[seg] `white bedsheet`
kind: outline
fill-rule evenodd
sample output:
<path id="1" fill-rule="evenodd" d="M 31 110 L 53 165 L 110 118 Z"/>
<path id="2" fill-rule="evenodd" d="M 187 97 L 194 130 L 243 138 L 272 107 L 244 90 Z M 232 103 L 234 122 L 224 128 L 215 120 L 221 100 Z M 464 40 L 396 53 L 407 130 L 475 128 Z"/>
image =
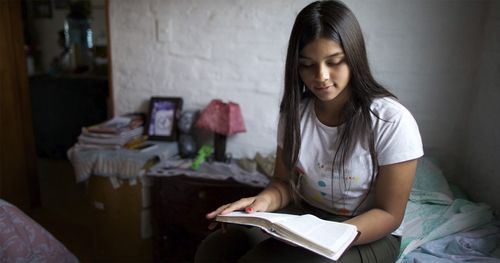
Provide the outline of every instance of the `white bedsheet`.
<path id="1" fill-rule="evenodd" d="M 400 261 L 403 263 L 426 263 L 430 262 L 439 263 L 466 262 L 499 263 L 498 255 L 494 255 L 496 250 L 500 242 L 500 233 L 499 222 L 493 222 L 473 230 L 465 232 L 461 232 L 443 237 L 423 244 L 418 248 L 407 254 L 405 258 Z"/>

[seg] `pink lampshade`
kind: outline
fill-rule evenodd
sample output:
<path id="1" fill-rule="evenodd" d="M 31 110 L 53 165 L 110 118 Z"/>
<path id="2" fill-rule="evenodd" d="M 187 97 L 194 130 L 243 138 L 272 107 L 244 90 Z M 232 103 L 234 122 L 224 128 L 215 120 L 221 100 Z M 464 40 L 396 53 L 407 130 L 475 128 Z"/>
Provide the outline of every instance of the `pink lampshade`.
<path id="1" fill-rule="evenodd" d="M 238 104 L 233 102 L 225 103 L 218 99 L 213 99 L 209 104 L 201 113 L 199 118 L 196 123 L 196 127 L 208 130 L 218 134 L 229 136 L 241 132 L 245 132 L 246 130 L 240 108 Z"/>

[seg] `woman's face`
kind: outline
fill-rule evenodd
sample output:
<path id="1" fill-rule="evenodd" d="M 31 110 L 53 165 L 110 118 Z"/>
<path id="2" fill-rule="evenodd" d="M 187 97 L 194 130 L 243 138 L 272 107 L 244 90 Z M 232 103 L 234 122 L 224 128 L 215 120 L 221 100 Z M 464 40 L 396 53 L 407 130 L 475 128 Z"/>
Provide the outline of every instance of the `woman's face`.
<path id="1" fill-rule="evenodd" d="M 334 41 L 324 38 L 319 38 L 307 44 L 301 51 L 299 55 L 299 74 L 306 87 L 321 101 L 325 102 L 330 101 L 338 97 L 347 87 L 350 77 L 350 71 L 345 59 L 345 55 L 340 45 Z"/>

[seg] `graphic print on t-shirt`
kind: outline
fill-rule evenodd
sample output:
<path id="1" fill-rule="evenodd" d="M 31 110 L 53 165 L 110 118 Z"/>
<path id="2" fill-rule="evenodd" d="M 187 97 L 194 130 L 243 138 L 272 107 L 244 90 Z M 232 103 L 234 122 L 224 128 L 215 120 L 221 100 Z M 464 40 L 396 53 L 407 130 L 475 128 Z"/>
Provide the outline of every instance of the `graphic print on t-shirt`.
<path id="1" fill-rule="evenodd" d="M 352 187 L 355 187 L 361 183 L 358 176 L 349 173 L 349 169 L 345 170 L 345 176 L 342 175 L 337 168 L 332 168 L 332 160 L 322 160 L 316 159 L 314 170 L 315 174 L 308 174 L 302 169 L 298 168 L 297 170 L 301 175 L 302 192 L 307 199 L 328 208 L 333 212 L 340 215 L 350 215 L 352 211 L 349 209 L 350 205 L 347 199 L 349 198 Z M 335 166 L 339 165 L 337 160 Z"/>

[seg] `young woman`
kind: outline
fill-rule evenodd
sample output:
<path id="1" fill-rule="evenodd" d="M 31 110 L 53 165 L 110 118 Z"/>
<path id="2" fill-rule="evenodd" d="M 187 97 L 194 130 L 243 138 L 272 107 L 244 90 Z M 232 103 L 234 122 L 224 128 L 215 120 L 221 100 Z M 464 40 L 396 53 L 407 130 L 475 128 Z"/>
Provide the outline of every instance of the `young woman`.
<path id="1" fill-rule="evenodd" d="M 222 206 L 207 215 L 208 219 L 237 210 L 244 210 L 249 213 L 257 211 L 275 211 L 295 213 L 310 213 L 327 220 L 343 221 L 357 226 L 360 235 L 356 242 L 339 261 L 342 262 L 394 262 L 398 256 L 400 243 L 398 228 L 401 224 L 415 174 L 417 159 L 423 155 L 422 144 L 417 125 L 410 112 L 399 103 L 392 94 L 375 81 L 370 71 L 361 29 L 353 13 L 340 1 L 320 1 L 309 4 L 297 16 L 290 37 L 286 61 L 285 78 L 285 89 L 280 108 L 280 119 L 278 127 L 278 142 L 274 181 L 257 196 L 245 198 Z M 266 262 L 320 262 L 329 260 L 302 248 L 289 245 L 271 238 L 257 230 L 230 225 L 224 234 L 217 230 L 201 244 L 196 256 L 197 261 L 214 262 L 235 261 Z"/>

